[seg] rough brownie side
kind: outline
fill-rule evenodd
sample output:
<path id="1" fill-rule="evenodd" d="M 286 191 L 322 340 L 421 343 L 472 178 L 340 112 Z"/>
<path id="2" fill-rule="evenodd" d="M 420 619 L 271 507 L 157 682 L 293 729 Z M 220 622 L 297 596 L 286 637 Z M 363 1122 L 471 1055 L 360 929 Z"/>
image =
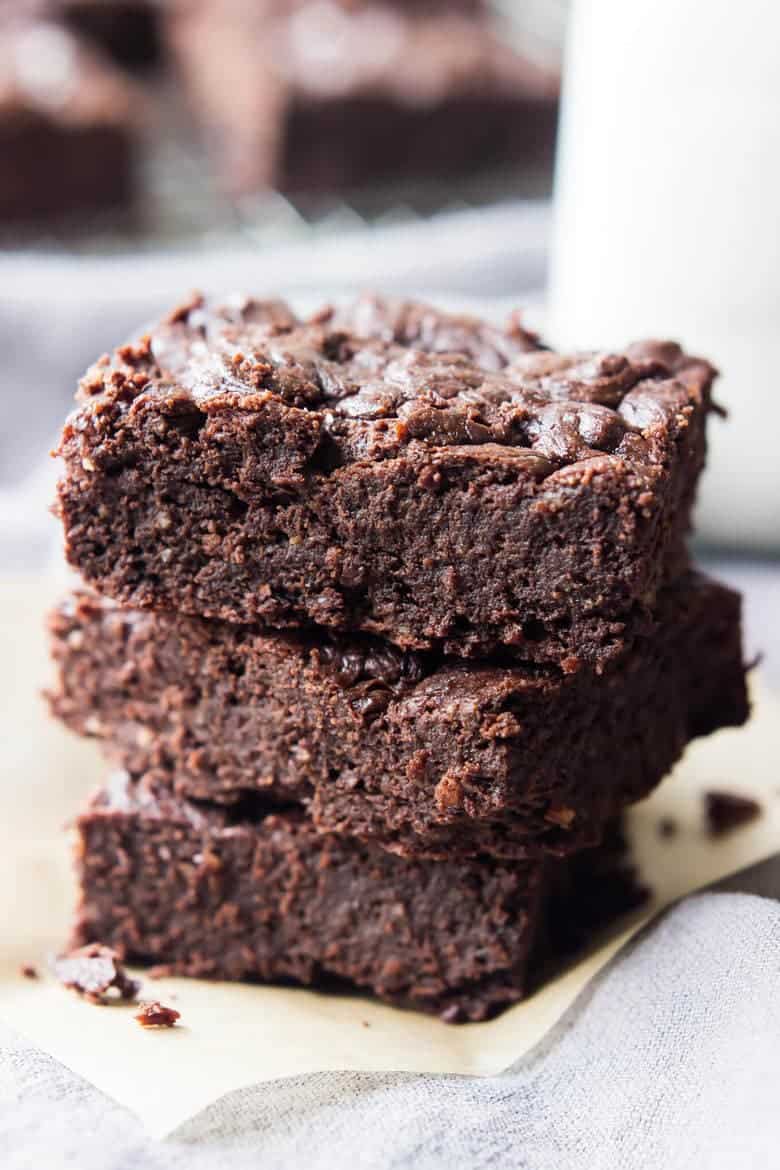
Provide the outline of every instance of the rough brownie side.
<path id="1" fill-rule="evenodd" d="M 747 709 L 740 641 L 739 596 L 693 573 L 663 593 L 653 636 L 637 638 L 601 677 L 586 669 L 571 675 L 498 664 L 469 664 L 395 649 L 376 640 L 286 635 L 172 614 L 124 610 L 90 595 L 76 595 L 52 615 L 50 625 L 58 678 L 51 700 L 53 712 L 78 733 L 97 736 L 110 756 L 134 773 L 164 767 L 176 792 L 196 799 L 229 802 L 252 790 L 277 803 L 302 801 L 320 828 L 368 839 L 405 855 L 457 857 L 481 853 L 520 858 L 548 851 L 568 852 L 600 838 L 605 822 L 660 781 L 692 736 L 744 721 Z"/>
<path id="2" fill-rule="evenodd" d="M 172 798 L 150 774 L 135 782 L 120 773 L 77 820 L 77 852 L 81 897 L 74 939 L 77 946 L 97 939 L 132 960 L 165 964 L 173 972 L 200 977 L 246 979 L 327 986 L 335 979 L 388 1000 L 442 1013 L 446 1019 L 483 1019 L 522 997 L 529 984 L 530 966 L 550 954 L 549 931 L 539 926 L 548 904 L 574 928 L 583 900 L 561 901 L 567 863 L 510 864 L 407 861 L 351 839 L 319 835 L 300 812 L 268 813 L 261 808 L 222 810 Z M 626 881 L 622 851 L 611 844 L 593 852 L 593 873 L 605 893 Z M 588 881 L 589 861 L 583 855 L 576 861 L 580 894 Z M 611 883 L 605 866 L 615 866 Z"/>
<path id="3" fill-rule="evenodd" d="M 406 648 L 438 647 L 457 655 L 483 655 L 502 643 L 516 647 L 524 659 L 577 661 L 608 656 L 625 623 L 646 611 L 671 564 L 676 568 L 705 451 L 705 423 L 713 369 L 670 343 L 641 343 L 620 354 L 561 355 L 546 350 L 513 319 L 506 330 L 414 305 L 386 304 L 374 297 L 340 313 L 326 309 L 302 324 L 284 304 L 241 299 L 214 309 L 195 297 L 138 340 L 101 359 L 81 381 L 80 406 L 65 426 L 59 449 L 66 465 L 58 496 L 69 561 L 102 592 L 134 606 L 165 607 L 208 617 L 281 626 L 308 624 L 379 634 Z"/>
<path id="4" fill-rule="evenodd" d="M 235 195 L 270 187 L 300 195 L 344 192 L 390 181 L 473 174 L 476 170 L 516 163 L 549 161 L 555 139 L 559 78 L 555 70 L 540 66 L 511 46 L 495 21 L 457 5 L 384 4 L 215 4 L 197 1 L 172 7 L 167 29 L 186 95 L 212 154 L 223 185 Z"/>
<path id="5" fill-rule="evenodd" d="M 59 217 L 129 205 L 134 193 L 133 158 L 138 132 L 137 99 L 132 88 L 116 70 L 63 28 L 41 21 L 16 21 L 0 15 L 0 221 L 17 222 Z"/>

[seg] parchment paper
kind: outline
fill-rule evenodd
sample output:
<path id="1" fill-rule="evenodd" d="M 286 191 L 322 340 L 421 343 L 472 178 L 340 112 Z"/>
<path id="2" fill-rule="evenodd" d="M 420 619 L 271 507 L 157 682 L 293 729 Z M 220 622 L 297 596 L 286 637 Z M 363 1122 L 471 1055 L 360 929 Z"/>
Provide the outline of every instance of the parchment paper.
<path id="1" fill-rule="evenodd" d="M 249 1084 L 308 1072 L 341 1069 L 489 1074 L 498 1072 L 531 1048 L 566 1008 L 583 985 L 629 934 L 627 930 L 524 1003 L 489 1023 L 455 1027 L 412 1013 L 379 1006 L 368 999 L 319 995 L 306 991 L 177 980 L 144 981 L 144 993 L 179 1008 L 182 1023 L 170 1032 L 145 1032 L 135 1023 L 131 1007 L 93 1007 L 60 987 L 46 972 L 46 959 L 64 940 L 73 891 L 64 823 L 106 770 L 96 747 L 68 735 L 50 720 L 38 693 L 48 678 L 42 617 L 58 592 L 52 585 L 0 584 L 0 663 L 3 667 L 0 769 L 0 1018 L 136 1113 L 152 1134 L 161 1136 L 227 1091 Z M 756 685 L 754 718 L 746 730 L 724 732 L 691 746 L 684 761 L 654 796 L 634 810 L 630 822 L 640 867 L 657 894 L 652 909 L 778 849 L 780 842 L 780 702 Z M 719 842 L 708 841 L 703 830 L 701 792 L 717 786 L 758 795 L 766 810 L 759 821 Z M 657 822 L 669 814 L 680 826 L 672 839 L 661 839 Z M 18 971 L 23 962 L 37 965 L 41 979 L 25 980 Z"/>

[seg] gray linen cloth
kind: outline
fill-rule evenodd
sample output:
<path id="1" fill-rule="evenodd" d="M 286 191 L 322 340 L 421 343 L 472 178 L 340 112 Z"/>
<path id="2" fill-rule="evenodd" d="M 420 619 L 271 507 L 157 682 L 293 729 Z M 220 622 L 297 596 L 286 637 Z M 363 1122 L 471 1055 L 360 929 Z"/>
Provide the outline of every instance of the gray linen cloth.
<path id="1" fill-rule="evenodd" d="M 314 1075 L 250 1087 L 223 1097 L 161 1141 L 149 1140 L 134 1117 L 43 1053 L 0 1029 L 0 1165 L 6 1170 L 338 1170 L 342 1167 L 441 1170 L 511 1167 L 526 1170 L 685 1170 L 767 1170 L 780 1166 L 780 902 L 753 894 L 716 892 L 690 897 L 645 929 L 583 993 L 541 1045 L 501 1075 L 487 1078 L 349 1073 Z M 780 871 L 758 866 L 739 887 L 780 894 Z"/>

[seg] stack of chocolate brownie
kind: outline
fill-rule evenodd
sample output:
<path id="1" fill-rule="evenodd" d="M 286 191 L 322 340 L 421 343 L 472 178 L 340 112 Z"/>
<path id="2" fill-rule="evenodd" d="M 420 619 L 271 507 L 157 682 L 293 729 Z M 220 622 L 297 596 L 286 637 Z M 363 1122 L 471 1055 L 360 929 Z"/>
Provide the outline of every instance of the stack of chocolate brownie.
<path id="1" fill-rule="evenodd" d="M 670 343 L 645 342 L 618 353 L 557 354 L 512 318 L 505 327 L 367 295 L 347 310 L 328 307 L 302 321 L 282 302 L 238 298 L 216 305 L 194 296 L 141 337 L 99 360 L 83 379 L 58 451 L 66 463 L 58 497 L 69 559 L 88 583 L 51 616 L 58 677 L 52 709 L 72 729 L 98 738 L 120 769 L 78 819 L 81 903 L 74 935 L 191 975 L 321 983 L 333 979 L 458 1019 L 479 1019 L 520 998 L 550 951 L 624 903 L 626 870 L 618 826 L 622 810 L 657 785 L 693 737 L 744 721 L 747 712 L 738 595 L 690 569 L 684 544 L 701 466 L 714 369 Z"/>

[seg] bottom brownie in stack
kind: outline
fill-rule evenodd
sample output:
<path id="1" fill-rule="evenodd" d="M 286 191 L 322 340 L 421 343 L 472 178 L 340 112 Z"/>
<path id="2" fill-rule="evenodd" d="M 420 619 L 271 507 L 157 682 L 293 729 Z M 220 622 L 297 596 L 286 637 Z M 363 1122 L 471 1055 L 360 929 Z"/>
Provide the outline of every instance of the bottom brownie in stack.
<path id="1" fill-rule="evenodd" d="M 320 835 L 302 810 L 269 810 L 254 796 L 228 808 L 200 805 L 172 795 L 165 777 L 151 772 L 137 780 L 118 772 L 77 821 L 81 902 L 74 943 L 104 942 L 132 960 L 162 963 L 172 972 L 200 977 L 286 981 L 318 986 L 334 981 L 371 992 L 383 999 L 441 1013 L 447 1021 L 483 1019 L 524 996 L 542 965 L 560 954 L 563 941 L 577 940 L 641 899 L 618 829 L 611 827 L 603 844 L 569 859 L 526 862 L 408 860 L 346 836 Z"/>

